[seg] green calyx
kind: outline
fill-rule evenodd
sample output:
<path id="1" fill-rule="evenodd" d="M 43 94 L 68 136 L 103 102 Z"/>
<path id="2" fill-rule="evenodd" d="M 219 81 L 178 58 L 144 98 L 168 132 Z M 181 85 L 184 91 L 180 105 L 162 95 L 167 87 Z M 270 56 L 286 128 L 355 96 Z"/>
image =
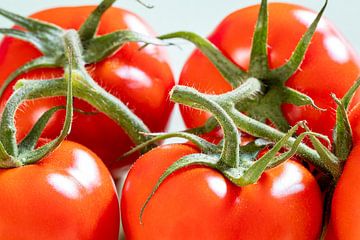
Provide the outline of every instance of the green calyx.
<path id="1" fill-rule="evenodd" d="M 333 186 L 339 178 L 342 172 L 344 162 L 350 153 L 352 145 L 351 130 L 347 115 L 347 109 L 354 94 L 360 85 L 360 79 L 353 85 L 341 100 L 333 96 L 334 100 L 338 105 L 336 122 L 334 134 L 334 153 L 330 151 L 330 141 L 326 136 L 312 132 L 304 122 L 300 122 L 294 126 L 286 133 L 280 131 L 241 113 L 236 107 L 245 103 L 249 99 L 256 97 L 262 90 L 262 86 L 258 79 L 250 78 L 232 91 L 221 95 L 213 95 L 203 94 L 192 88 L 183 86 L 175 86 L 171 92 L 171 100 L 184 105 L 209 112 L 213 115 L 204 126 L 193 129 L 189 129 L 183 132 L 154 134 L 154 138 L 133 149 L 129 154 L 157 141 L 173 137 L 182 137 L 194 143 L 202 152 L 185 156 L 175 162 L 162 174 L 141 208 L 139 218 L 141 223 L 146 207 L 161 185 L 168 177 L 176 171 L 185 167 L 195 165 L 208 167 L 218 171 L 234 184 L 240 187 L 256 183 L 264 172 L 279 165 L 296 154 L 319 169 L 325 174 L 329 176 L 332 181 L 326 188 Z M 224 140 L 217 145 L 212 144 L 191 133 L 200 134 L 211 132 L 218 124 L 222 127 L 224 134 Z M 238 129 L 253 136 L 264 138 L 240 147 L 241 139 Z M 258 154 L 264 147 L 268 147 L 270 143 L 266 139 L 274 143 L 273 147 L 257 160 Z M 314 149 L 302 143 L 304 137 L 309 137 Z M 295 138 L 293 136 L 300 126 L 306 130 Z M 324 146 L 319 139 L 325 140 L 329 146 Z"/>
<path id="2" fill-rule="evenodd" d="M 251 78 L 256 79 L 260 82 L 261 87 L 258 93 L 238 104 L 236 102 L 236 98 L 230 98 L 223 102 L 232 103 L 236 107 L 230 108 L 227 112 L 240 130 L 253 136 L 276 142 L 283 138 L 290 127 L 283 115 L 281 107 L 284 102 L 299 106 L 310 105 L 321 111 L 309 96 L 290 88 L 285 85 L 287 80 L 297 72 L 303 60 L 319 22 L 326 8 L 328 1 L 326 0 L 322 8 L 308 29 L 298 43 L 289 60 L 283 65 L 275 69 L 270 69 L 267 45 L 268 31 L 268 17 L 267 0 L 262 0 L 253 38 L 249 70 L 245 71 L 236 65 L 232 61 L 222 54 L 220 50 L 209 41 L 194 33 L 188 32 L 176 32 L 160 36 L 163 40 L 168 39 L 181 38 L 191 42 L 210 60 L 222 75 L 234 89 L 229 94 L 236 92 L 238 87 Z M 324 146 L 314 134 L 309 137 L 315 149 L 300 143 L 296 154 L 306 161 L 312 164 L 324 173 L 332 177 L 335 182 L 342 172 L 343 163 L 347 158 L 351 150 L 352 144 L 351 128 L 347 116 L 347 109 L 350 101 L 360 84 L 358 80 L 341 101 L 334 96 L 334 100 L 337 104 L 336 124 L 334 130 L 333 153 L 330 146 Z M 212 116 L 204 126 L 189 130 L 194 133 L 206 133 L 211 131 L 218 125 Z M 261 123 L 269 120 L 275 125 L 276 129 Z M 289 138 L 286 144 L 288 148 L 295 142 L 295 138 Z"/>
<path id="3" fill-rule="evenodd" d="M 251 77 L 261 80 L 263 87 L 263 93 L 239 106 L 238 110 L 245 112 L 250 116 L 261 121 L 270 120 L 276 127 L 282 131 L 289 131 L 289 124 L 282 114 L 281 107 L 282 103 L 289 103 L 299 106 L 310 105 L 321 111 L 309 96 L 285 86 L 286 81 L 297 71 L 301 64 L 319 22 L 327 5 L 327 0 L 316 18 L 302 37 L 289 60 L 282 66 L 276 69 L 270 69 L 267 46 L 268 32 L 268 17 L 267 0 L 262 0 L 253 38 L 249 70 L 245 71 L 241 69 L 224 56 L 219 49 L 207 40 L 191 32 L 177 32 L 164 35 L 159 37 L 161 39 L 166 39 L 181 38 L 194 43 L 201 52 L 209 58 L 209 59 L 216 67 L 225 79 L 235 88 Z"/>
<path id="4" fill-rule="evenodd" d="M 360 85 L 360 77 L 348 91 L 340 101 L 334 94 L 332 96 L 337 105 L 336 116 L 336 122 L 335 127 L 333 133 L 333 140 L 334 138 L 333 148 L 336 156 L 343 162 L 346 160 L 352 148 L 352 132 L 347 113 L 348 113 L 348 108 L 352 98 Z"/>
<path id="5" fill-rule="evenodd" d="M 67 31 L 53 24 L 25 17 L 0 9 L 0 15 L 4 17 L 26 30 L 0 28 L 0 33 L 9 36 L 31 43 L 35 47 L 42 53 L 42 56 L 31 61 L 22 66 L 10 75 L 0 89 L 0 96 L 8 85 L 20 75 L 29 71 L 40 68 L 53 68 L 66 66 L 67 62 L 65 54 L 66 50 L 63 41 L 63 35 Z M 91 14 L 81 27 L 78 33 L 81 40 L 81 44 L 84 48 L 82 53 L 85 64 L 90 64 L 98 62 L 113 54 L 124 44 L 128 42 L 142 42 L 147 44 L 164 45 L 163 41 L 134 32 L 126 30 L 117 31 L 101 36 L 96 36 L 101 17 L 113 4 L 116 0 L 103 0 Z"/>
<path id="6" fill-rule="evenodd" d="M 73 94 L 72 83 L 73 79 L 78 77 L 77 75 L 82 74 L 78 71 L 79 66 L 75 56 L 78 54 L 71 44 L 71 31 L 65 34 L 63 39 L 66 52 L 67 63 L 65 67 L 64 81 L 66 82 L 67 90 L 67 97 L 66 106 L 59 106 L 52 108 L 44 113 L 25 138 L 18 144 L 16 140 L 15 113 L 20 103 L 27 99 L 30 99 L 34 89 L 47 87 L 43 84 L 34 84 L 18 89 L 10 98 L 5 107 L 0 124 L 0 168 L 13 168 L 34 163 L 40 160 L 57 148 L 70 132 L 73 115 Z M 58 137 L 40 147 L 35 149 L 41 134 L 47 123 L 56 111 L 66 108 L 66 115 L 63 127 Z"/>
<path id="7" fill-rule="evenodd" d="M 35 145 L 32 139 L 37 139 L 36 134 L 40 134 L 40 129 L 44 128 L 51 115 L 61 108 L 50 109 L 36 126 L 33 137 L 27 137 L 25 142 L 17 146 L 15 135 L 16 130 L 13 121 L 13 116 L 17 107 L 22 101 L 45 97 L 68 96 L 68 72 L 69 61 L 68 54 L 70 45 L 73 51 L 72 74 L 72 92 L 74 96 L 87 102 L 101 112 L 105 114 L 121 126 L 135 144 L 140 144 L 152 138 L 141 133 L 149 133 L 149 129 L 124 103 L 101 87 L 94 81 L 85 68 L 86 65 L 100 61 L 116 52 L 124 44 L 130 42 L 140 42 L 157 45 L 170 45 L 161 40 L 142 35 L 138 33 L 126 30 L 113 32 L 106 35 L 96 36 L 97 31 L 101 17 L 113 4 L 115 0 L 103 0 L 99 6 L 94 9 L 79 31 L 62 29 L 52 24 L 28 18 L 0 9 L 0 14 L 26 30 L 8 29 L 0 29 L 1 33 L 29 42 L 39 50 L 44 55 L 27 63 L 10 75 L 0 90 L 0 96 L 8 85 L 20 75 L 31 70 L 39 68 L 50 68 L 59 67 L 65 69 L 65 76 L 59 79 L 39 80 L 19 80 L 14 86 L 15 91 L 11 97 L 3 119 L 0 150 L 3 159 L 14 156 L 18 157 L 18 153 L 26 152 Z M 23 152 L 21 146 L 27 146 Z M 22 165 L 22 163 L 12 164 L 7 165 Z M 145 151 L 155 146 L 151 145 Z M 25 159 L 23 162 L 32 162 Z"/>
<path id="8" fill-rule="evenodd" d="M 262 90 L 262 86 L 258 79 L 250 78 L 232 91 L 221 95 L 213 95 L 203 94 L 192 88 L 183 86 L 174 87 L 170 95 L 172 101 L 191 107 L 209 112 L 213 115 L 204 126 L 182 132 L 152 134 L 154 138 L 138 146 L 125 155 L 127 155 L 157 141 L 173 137 L 181 137 L 193 142 L 201 151 L 201 153 L 184 156 L 169 167 L 158 180 L 141 209 L 139 217 L 141 222 L 147 205 L 163 182 L 173 173 L 182 168 L 193 165 L 198 165 L 208 167 L 218 171 L 234 184 L 240 187 L 256 183 L 264 172 L 279 165 L 296 154 L 304 160 L 318 168 L 321 172 L 330 177 L 330 187 L 338 180 L 342 172 L 344 160 L 348 157 L 352 144 L 351 130 L 347 115 L 347 109 L 352 97 L 360 85 L 360 78 L 340 101 L 333 95 L 334 101 L 338 104 L 337 119 L 334 134 L 335 153 L 330 151 L 330 141 L 326 136 L 312 132 L 304 122 L 300 122 L 294 126 L 286 133 L 258 121 L 240 112 L 236 107 L 245 103 L 249 99 L 256 97 Z M 193 134 L 202 134 L 212 131 L 218 124 L 222 127 L 224 134 L 224 139 L 216 146 Z M 240 147 L 241 139 L 238 129 L 255 137 L 264 138 Z M 268 147 L 271 142 L 275 144 L 263 156 L 258 159 L 258 154 L 264 147 Z M 302 143 L 304 137 L 309 137 L 314 149 Z M 300 126 L 306 130 L 295 138 L 293 136 Z M 329 146 L 324 146 L 319 139 L 325 140 Z"/>
<path id="9" fill-rule="evenodd" d="M 151 138 L 140 133 L 143 132 L 148 133 L 149 131 L 145 124 L 118 99 L 110 94 L 99 86 L 91 77 L 85 69 L 84 51 L 80 39 L 79 34 L 74 30 L 63 31 L 62 39 L 67 61 L 64 65 L 65 73 L 63 78 L 45 80 L 19 80 L 15 86 L 15 90 L 6 104 L 0 124 L 0 167 L 5 168 L 9 168 L 21 166 L 37 162 L 51 152 L 63 141 L 70 131 L 73 111 L 72 100 L 73 96 L 85 100 L 100 111 L 105 113 L 119 124 L 137 145 L 150 139 Z M 51 96 L 67 96 L 66 114 L 66 118 L 63 129 L 59 137 L 48 143 L 36 149 L 35 148 L 41 134 L 48 122 L 55 112 L 64 108 L 64 106 L 57 106 L 49 110 L 43 114 L 28 135 L 18 144 L 16 138 L 16 131 L 14 119 L 17 108 L 23 101 Z"/>
<path id="10" fill-rule="evenodd" d="M 176 171 L 182 168 L 193 165 L 199 165 L 209 167 L 222 173 L 229 181 L 238 186 L 245 186 L 257 182 L 263 173 L 270 168 L 275 167 L 290 158 L 297 153 L 300 147 L 310 155 L 314 154 L 315 161 L 322 162 L 318 153 L 300 142 L 307 136 L 328 139 L 320 134 L 313 133 L 306 128 L 306 124 L 303 122 L 298 123 L 286 133 L 281 133 L 280 137 L 270 150 L 257 160 L 258 152 L 270 143 L 265 141 L 261 144 L 254 142 L 244 146 L 240 146 L 241 140 L 241 136 L 238 130 L 239 126 L 237 116 L 234 115 L 234 111 L 240 113 L 239 111 L 235 109 L 235 105 L 240 105 L 248 99 L 261 93 L 261 84 L 256 78 L 250 78 L 232 92 L 220 95 L 213 95 L 203 94 L 192 88 L 183 86 L 175 86 L 171 92 L 170 97 L 172 101 L 191 107 L 211 113 L 223 130 L 224 134 L 224 138 L 222 142 L 217 145 L 210 144 L 198 137 L 188 137 L 192 135 L 187 132 L 167 134 L 156 134 L 156 141 L 169 137 L 184 137 L 195 143 L 201 151 L 201 153 L 188 155 L 180 159 L 171 165 L 161 176 L 143 206 L 140 213 L 140 221 L 147 205 L 153 196 L 166 178 Z M 250 132 L 255 133 L 257 128 L 263 127 L 263 123 L 253 120 L 249 125 Z M 308 130 L 296 138 L 291 138 L 300 126 Z M 236 104 L 230 99 L 237 99 Z M 281 153 L 281 149 L 289 149 Z M 266 126 L 275 131 L 279 130 Z M 272 130 L 265 129 L 268 132 Z"/>

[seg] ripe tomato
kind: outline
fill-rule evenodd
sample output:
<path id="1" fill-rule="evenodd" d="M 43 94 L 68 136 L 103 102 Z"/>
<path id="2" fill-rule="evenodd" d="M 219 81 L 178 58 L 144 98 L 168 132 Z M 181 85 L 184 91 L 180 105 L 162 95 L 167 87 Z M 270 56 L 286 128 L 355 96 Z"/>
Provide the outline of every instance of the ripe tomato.
<path id="1" fill-rule="evenodd" d="M 357 104 L 356 106 L 351 109 L 348 116 L 352 131 L 353 139 L 354 144 L 357 144 L 359 142 L 360 138 L 360 104 Z"/>
<path id="2" fill-rule="evenodd" d="M 285 117 L 291 126 L 301 120 L 306 120 L 312 130 L 326 135 L 332 138 L 332 130 L 335 123 L 335 113 L 336 105 L 329 93 L 335 93 L 338 97 L 342 97 L 358 77 L 360 62 L 354 51 L 328 20 L 322 19 L 319 24 L 301 67 L 286 83 L 287 86 L 306 94 L 312 98 L 319 107 L 327 109 L 327 111 L 322 112 L 308 106 L 300 107 L 288 104 L 283 104 L 282 109 Z M 282 3 L 270 3 L 268 7 L 269 13 L 269 24 L 268 47 L 270 68 L 277 68 L 284 64 L 290 57 L 300 39 L 316 16 L 314 12 L 297 5 Z M 226 17 L 208 38 L 214 44 L 230 59 L 242 69 L 248 69 L 254 29 L 259 9 L 259 5 L 238 10 Z M 230 86 L 206 57 L 197 50 L 189 58 L 182 71 L 179 84 L 194 87 L 203 92 L 219 94 L 232 90 Z M 207 113 L 181 106 L 182 115 L 187 126 L 192 128 L 203 125 L 208 117 Z M 355 101 L 360 101 L 360 94 L 355 95 Z"/>
<path id="3" fill-rule="evenodd" d="M 65 140 L 55 151 L 39 162 L 35 164 L 13 169 L 0 169 L 0 176 L 2 197 L 0 199 L 0 233 L 1 239 L 21 239 L 25 240 L 42 239 L 66 239 L 73 240 L 84 239 L 95 240 L 102 239 L 117 240 L 119 228 L 119 208 L 114 183 L 108 170 L 98 157 L 88 149 L 79 144 Z"/>
<path id="4" fill-rule="evenodd" d="M 159 47 L 151 46 L 139 51 L 141 44 L 133 43 L 125 45 L 115 54 L 96 64 L 87 67 L 93 77 L 101 86 L 120 99 L 142 119 L 152 131 L 159 132 L 165 129 L 173 106 L 168 99 L 168 93 L 174 85 L 172 73 L 164 53 Z M 72 131 L 68 139 L 78 142 L 88 147 L 101 157 L 107 166 L 111 165 L 115 159 L 131 148 L 132 143 L 128 137 L 118 125 L 102 113 L 91 115 L 75 113 Z M 0 84 L 16 69 L 28 61 L 40 56 L 39 51 L 29 44 L 19 40 L 7 37 L 0 46 Z M 113 7 L 108 10 L 102 18 L 97 35 L 105 34 L 122 29 L 128 29 L 150 35 L 155 35 L 147 24 L 137 16 L 127 11 Z M 89 6 L 84 7 L 67 7 L 50 9 L 37 13 L 31 17 L 53 23 L 65 29 L 78 29 L 95 7 Z M 43 112 L 52 107 L 58 105 L 65 104 L 65 98 L 47 98 L 28 102 L 22 105 L 16 116 L 18 140 L 22 139 Z M 45 79 L 62 76 L 62 71 L 58 69 L 44 69 L 30 72 L 18 78 Z M 61 128 L 65 113 L 59 113 L 52 120 L 42 136 L 48 138 L 56 137 Z M 75 107 L 87 111 L 95 111 L 89 105 L 82 101 L 76 99 Z M 9 86 L 2 99 L 2 106 L 12 92 L 12 86 Z"/>
<path id="5" fill-rule="evenodd" d="M 348 158 L 345 165 L 344 170 L 337 184 L 334 194 L 332 202 L 331 214 L 331 218 L 330 222 L 332 226 L 333 238 L 341 240 L 344 239 L 349 240 L 356 239 L 360 239 L 360 212 L 359 208 L 360 198 L 359 194 L 360 188 L 360 183 L 359 185 L 360 177 L 359 173 L 360 165 L 359 157 L 360 155 L 360 145 L 355 145 Z"/>
<path id="6" fill-rule="evenodd" d="M 237 187 L 228 180 L 219 172 L 209 168 L 200 166 L 188 167 L 175 172 L 166 179 L 150 201 L 145 210 L 141 225 L 139 218 L 140 210 L 161 175 L 170 165 L 183 156 L 199 152 L 194 148 L 188 145 L 175 144 L 161 146 L 152 150 L 138 159 L 131 169 L 124 186 L 121 204 L 122 217 L 125 234 L 128 239 L 232 239 L 316 239 L 320 236 L 322 213 L 322 203 L 320 190 L 313 176 L 301 165 L 293 161 L 289 161 L 264 173 L 258 183 L 244 187 Z"/>

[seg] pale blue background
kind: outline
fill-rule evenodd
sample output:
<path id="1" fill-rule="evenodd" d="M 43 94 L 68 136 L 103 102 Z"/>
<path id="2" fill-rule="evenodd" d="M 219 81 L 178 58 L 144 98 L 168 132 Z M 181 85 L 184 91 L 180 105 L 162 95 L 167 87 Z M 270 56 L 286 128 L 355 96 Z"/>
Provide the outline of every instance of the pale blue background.
<path id="1" fill-rule="evenodd" d="M 178 30 L 188 30 L 197 32 L 205 36 L 209 34 L 220 21 L 227 15 L 238 8 L 259 3 L 261 0 L 143 0 L 155 5 L 155 9 L 146 9 L 134 0 L 119 0 L 115 5 L 132 11 L 140 15 L 150 23 L 157 33 L 166 33 Z M 360 1 L 354 0 L 330 0 L 329 5 L 326 11 L 325 15 L 334 22 L 337 27 L 352 44 L 359 53 L 360 51 L 360 28 L 359 24 L 360 6 Z M 27 15 L 42 9 L 52 7 L 85 4 L 97 4 L 101 0 L 0 0 L 0 7 L 8 10 Z M 175 76 L 177 77 L 186 58 L 193 48 L 191 44 L 183 46 L 182 51 L 174 47 L 168 50 Z M 290 0 L 282 2 L 290 2 L 303 5 L 315 10 L 319 10 L 324 1 L 318 0 Z M 171 127 L 172 130 L 182 128 L 182 122 L 177 120 L 172 122 Z M 10 26 L 9 22 L 0 17 L 0 26 Z M 179 119 L 178 113 L 176 113 L 174 118 Z"/>

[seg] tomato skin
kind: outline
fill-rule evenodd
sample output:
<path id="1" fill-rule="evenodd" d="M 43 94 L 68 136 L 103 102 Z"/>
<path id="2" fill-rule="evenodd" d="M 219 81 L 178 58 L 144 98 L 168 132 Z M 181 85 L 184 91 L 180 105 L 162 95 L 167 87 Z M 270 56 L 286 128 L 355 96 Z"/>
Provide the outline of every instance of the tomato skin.
<path id="1" fill-rule="evenodd" d="M 356 104 L 350 111 L 348 115 L 348 116 L 352 131 L 353 143 L 355 145 L 359 142 L 360 138 L 360 104 Z"/>
<path id="2" fill-rule="evenodd" d="M 93 77 L 101 86 L 121 100 L 140 117 L 153 132 L 159 132 L 164 131 L 174 104 L 169 101 L 168 94 L 174 84 L 173 76 L 165 55 L 159 47 L 151 46 L 139 51 L 140 43 L 131 43 L 125 45 L 113 55 L 98 63 L 89 65 L 88 69 Z M 109 166 L 113 165 L 114 160 L 130 149 L 133 144 L 121 128 L 113 121 L 103 114 L 89 115 L 75 113 L 73 127 L 69 139 L 80 143 L 90 148 Z M 7 37 L 0 46 L 0 84 L 16 69 L 28 61 L 41 55 L 36 49 L 26 42 Z M 149 35 L 154 35 L 150 27 L 137 16 L 125 10 L 113 7 L 106 12 L 102 18 L 99 28 L 98 36 L 122 29 L 129 29 Z M 94 8 L 92 5 L 83 7 L 67 7 L 51 9 L 36 13 L 32 17 L 53 23 L 65 29 L 78 29 Z M 65 98 L 50 98 L 30 101 L 23 105 L 16 115 L 17 127 L 17 136 L 19 140 L 23 138 L 42 113 L 53 106 L 65 104 Z M 38 69 L 18 78 L 43 79 L 63 76 L 62 70 L 56 69 Z M 64 117 L 64 111 L 54 117 L 42 136 L 46 138 L 53 138 L 57 136 L 62 125 Z M 84 102 L 79 100 L 75 100 L 75 107 L 88 111 L 94 111 L 94 109 Z M 12 86 L 10 86 L 1 101 L 2 106 L 12 92 Z M 119 165 L 125 165 L 131 160 L 124 161 Z M 27 121 L 23 120 L 24 115 Z"/>
<path id="3" fill-rule="evenodd" d="M 337 184 L 334 194 L 332 202 L 331 215 L 331 223 L 333 227 L 333 231 L 336 236 L 339 240 L 345 239 L 347 240 L 356 239 L 360 239 L 360 211 L 358 206 L 360 202 L 360 198 L 359 194 L 360 188 L 360 184 L 357 183 L 360 179 L 359 173 L 360 163 L 359 159 L 360 157 L 360 145 L 355 145 L 348 158 L 345 165 L 344 170 Z"/>
<path id="4" fill-rule="evenodd" d="M 360 222 L 358 221 L 360 218 L 360 212 L 358 206 L 360 202 L 360 197 L 358 193 L 360 190 L 360 184 L 357 183 L 360 181 L 359 171 L 360 165 L 360 147 L 359 142 L 360 138 L 360 104 L 358 104 L 349 111 L 349 120 L 351 125 L 353 136 L 353 147 L 348 158 L 347 159 L 341 176 L 336 186 L 332 201 L 330 222 L 326 237 L 327 240 L 340 240 L 347 239 L 345 240 L 360 239 Z"/>
<path id="5" fill-rule="evenodd" d="M 333 225 L 331 222 L 331 220 L 328 224 L 326 231 L 325 240 L 339 240 L 335 233 Z"/>
<path id="6" fill-rule="evenodd" d="M 287 81 L 286 85 L 310 96 L 319 107 L 327 109 L 325 112 L 316 110 L 309 106 L 303 107 L 287 104 L 282 105 L 283 114 L 292 126 L 300 120 L 306 120 L 312 130 L 326 135 L 332 139 L 332 130 L 335 123 L 335 113 L 336 105 L 329 94 L 335 93 L 340 99 L 358 78 L 360 62 L 354 51 L 332 25 L 329 21 L 323 18 L 319 25 L 299 71 Z M 289 59 L 297 44 L 316 14 L 312 11 L 296 5 L 283 3 L 270 3 L 268 7 L 269 11 L 269 25 L 268 46 L 270 68 L 276 68 L 282 65 Z M 226 17 L 209 37 L 210 41 L 216 45 L 224 54 L 242 69 L 247 70 L 249 66 L 249 62 L 253 33 L 259 9 L 258 5 L 238 10 Z M 197 50 L 190 57 L 185 65 L 181 74 L 179 84 L 192 86 L 203 92 L 219 94 L 232 90 L 230 86 L 207 58 Z M 208 117 L 206 113 L 184 107 L 181 108 L 182 115 L 187 126 L 191 128 L 203 125 Z M 355 102 L 360 101 L 360 92 L 354 98 Z"/>
<path id="7" fill-rule="evenodd" d="M 63 239 L 76 240 L 80 239 L 95 240 L 102 239 L 117 240 L 119 228 L 119 210 L 117 196 L 114 184 L 109 171 L 100 159 L 92 152 L 80 144 L 68 141 L 64 141 L 54 152 L 35 164 L 8 170 L 0 169 L 0 189 L 2 193 L 0 211 L 0 233 L 1 239 L 15 240 L 20 239 L 26 240 L 41 239 Z"/>
<path id="8" fill-rule="evenodd" d="M 198 166 L 188 167 L 175 172 L 165 180 L 148 204 L 143 215 L 143 225 L 139 221 L 140 210 L 160 176 L 173 162 L 186 155 L 199 152 L 194 148 L 188 145 L 175 144 L 161 146 L 149 152 L 138 159 L 132 167 L 124 185 L 121 206 L 122 217 L 125 234 L 128 239 L 223 239 L 317 239 L 320 233 L 322 209 L 322 203 L 320 190 L 313 176 L 302 166 L 292 161 L 286 163 L 263 174 L 258 183 L 241 188 L 234 185 L 218 172 L 209 168 Z"/>

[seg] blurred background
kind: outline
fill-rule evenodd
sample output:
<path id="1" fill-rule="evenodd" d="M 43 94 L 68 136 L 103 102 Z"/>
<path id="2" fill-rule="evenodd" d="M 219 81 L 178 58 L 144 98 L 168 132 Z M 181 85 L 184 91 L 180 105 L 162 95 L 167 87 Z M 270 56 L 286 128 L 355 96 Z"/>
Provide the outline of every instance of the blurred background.
<path id="1" fill-rule="evenodd" d="M 239 8 L 259 3 L 261 0 L 157 0 L 142 0 L 156 7 L 149 10 L 134 0 L 118 0 L 115 5 L 126 9 L 136 13 L 146 20 L 153 28 L 157 33 L 161 34 L 181 30 L 193 31 L 205 36 L 209 34 L 225 16 Z M 360 53 L 360 28 L 357 23 L 360 9 L 360 1 L 356 0 L 330 0 L 325 16 L 331 20 L 355 48 Z M 99 4 L 100 0 L 0 0 L 0 7 L 20 14 L 27 15 L 42 9 L 60 6 Z M 177 79 L 183 65 L 193 48 L 192 44 L 184 44 L 181 49 L 174 47 L 170 47 L 168 51 L 174 73 Z M 316 11 L 319 11 L 324 1 L 314 0 L 281 0 L 281 2 L 287 2 L 300 4 Z M 172 123 L 170 129 L 175 130 L 182 129 L 183 126 L 176 109 L 174 114 Z M 12 26 L 9 22 L 0 17 L 0 27 Z"/>

